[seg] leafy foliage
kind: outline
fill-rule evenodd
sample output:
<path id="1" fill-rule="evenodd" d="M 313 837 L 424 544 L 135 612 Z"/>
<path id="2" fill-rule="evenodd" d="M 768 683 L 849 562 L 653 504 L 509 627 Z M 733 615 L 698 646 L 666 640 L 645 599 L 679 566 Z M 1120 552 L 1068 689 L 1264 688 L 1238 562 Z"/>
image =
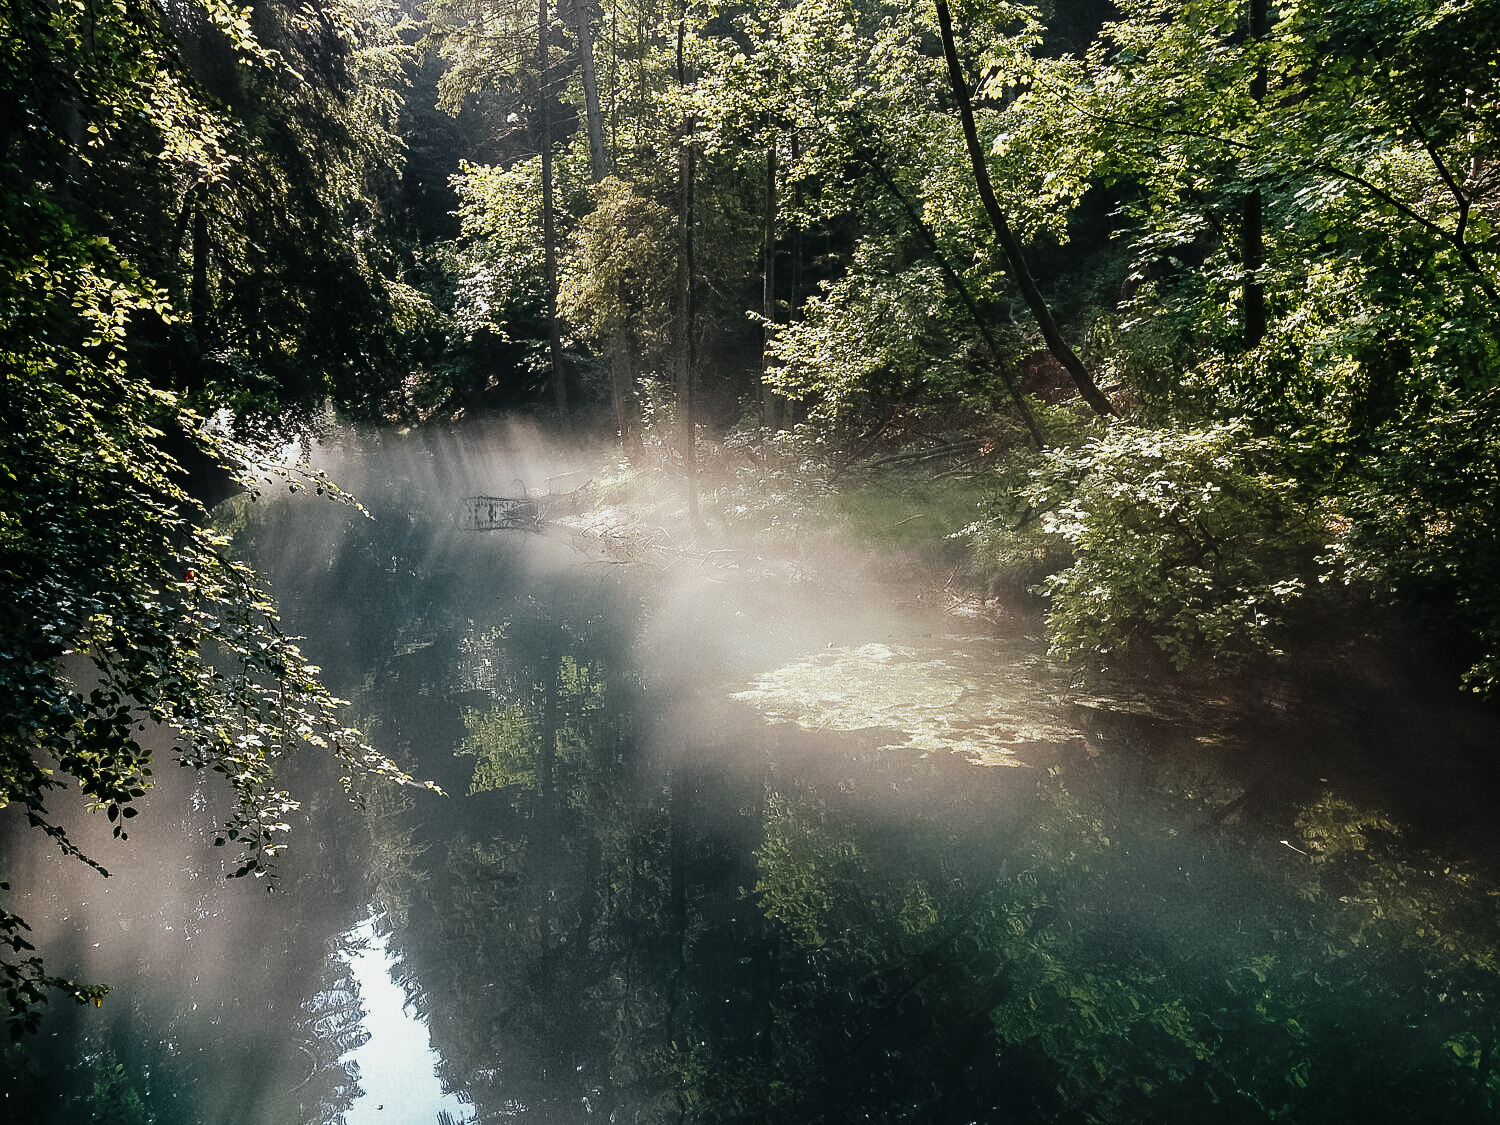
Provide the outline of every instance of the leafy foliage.
<path id="1" fill-rule="evenodd" d="M 563 316 L 596 341 L 605 341 L 615 332 L 629 332 L 633 352 L 647 371 L 666 371 L 671 339 L 675 269 L 673 254 L 673 217 L 668 208 L 641 191 L 640 186 L 613 176 L 595 186 L 595 207 L 579 221 L 566 262 L 559 300 Z"/>
<path id="2" fill-rule="evenodd" d="M 1297 480 L 1285 468 L 1285 452 L 1269 439 L 1252 439 L 1243 425 L 1230 423 L 1186 431 L 1117 426 L 1075 447 L 1051 451 L 1034 473 L 1026 496 L 1040 512 L 1043 530 L 1062 539 L 1072 551 L 1073 565 L 1047 579 L 1043 587 L 1050 599 L 1048 623 L 1055 652 L 1099 663 L 1123 657 L 1132 644 L 1150 640 L 1180 669 L 1199 656 L 1230 663 L 1256 653 L 1275 653 L 1275 630 L 1288 606 L 1303 593 L 1323 531 Z"/>
<path id="3" fill-rule="evenodd" d="M 1132 444 L 1118 435 L 1057 456 L 1073 469 L 1049 472 L 1046 497 L 1080 561 L 1050 583 L 1059 650 L 1099 655 L 1131 635 L 1153 638 L 1180 662 L 1196 651 L 1271 649 L 1271 642 L 1250 642 L 1313 575 L 1305 557 L 1318 522 L 1338 513 L 1325 580 L 1397 599 L 1467 640 L 1473 687 L 1487 691 L 1492 681 L 1493 612 L 1485 578 L 1493 566 L 1480 525 L 1493 527 L 1486 415 L 1496 378 L 1496 248 L 1491 231 L 1500 189 L 1494 160 L 1495 14 L 1491 3 L 1363 5 L 1336 0 L 1281 8 L 1253 34 L 1243 4 L 1124 4 L 1081 57 L 1025 58 L 998 40 L 986 55 L 1008 83 L 993 158 L 1007 173 L 1013 207 L 1080 208 L 1090 192 L 1117 200 L 1129 265 L 1116 310 L 1102 319 L 1103 367 L 1125 383 L 1151 428 Z M 1139 538 L 1140 512 L 1156 506 L 1148 495 L 1126 503 L 1123 491 L 1181 471 L 1185 493 L 1214 482 L 1216 453 L 1200 463 L 1193 445 L 1228 426 L 1240 426 L 1245 441 L 1281 440 L 1277 485 L 1257 484 L 1260 500 L 1247 500 L 1245 471 L 1230 465 L 1222 494 L 1185 505 L 1189 513 L 1245 503 L 1252 509 L 1239 563 L 1221 563 L 1198 532 L 1175 531 L 1155 516 L 1156 533 Z M 1246 324 L 1253 290 L 1263 294 L 1268 324 L 1252 336 Z M 1162 439 L 1178 451 L 1162 460 Z"/>
<path id="4" fill-rule="evenodd" d="M 571 655 L 562 655 L 557 668 L 543 670 L 543 682 L 527 686 L 522 699 L 481 711 L 467 711 L 464 719 L 468 734 L 455 753 L 476 758 L 469 794 L 514 788 L 536 789 L 545 781 L 550 786 L 554 780 L 548 772 L 560 768 L 566 774 L 561 783 L 567 787 L 572 775 L 585 760 L 599 721 L 602 687 L 585 665 L 578 664 Z M 543 739 L 551 739 L 550 747 L 541 744 Z"/>
<path id="5" fill-rule="evenodd" d="M 280 630 L 274 605 L 256 573 L 230 558 L 186 487 L 196 473 L 227 473 L 252 490 L 267 482 L 337 492 L 316 474 L 277 464 L 217 433 L 198 412 L 248 400 L 194 380 L 185 394 L 170 388 L 153 332 L 204 327 L 203 289 L 174 305 L 170 244 L 157 227 L 130 227 L 110 193 L 107 170 L 120 162 L 141 203 L 186 175 L 201 182 L 266 166 L 225 150 L 238 142 L 230 120 L 182 67 L 179 33 L 156 8 L 6 5 L 0 92 L 6 102 L 0 184 L 0 539 L 0 807 L 14 805 L 64 852 L 104 870 L 75 846 L 52 807 L 67 789 L 110 821 L 122 839 L 155 768 L 142 733 L 157 725 L 176 731 L 181 761 L 225 776 L 234 798 L 217 842 L 239 851 L 235 876 L 268 873 L 297 803 L 277 784 L 277 764 L 300 745 L 317 747 L 337 759 L 346 780 L 358 772 L 411 780 L 338 719 L 338 706 L 294 641 Z M 35 1027 L 48 988 L 97 1002 L 106 990 L 52 977 L 25 937 L 25 921 L 7 910 L 0 917 L 0 973 L 13 1034 Z M 214 2 L 179 12 L 228 59 L 268 76 L 285 60 L 254 37 L 247 12 Z M 311 320 L 304 308 L 256 312 L 256 331 L 307 332 Z M 314 36 L 325 47 L 343 51 L 342 33 L 331 25 Z M 307 218 L 283 197 L 281 219 Z M 346 154 L 370 140 L 351 136 Z"/>
<path id="6" fill-rule="evenodd" d="M 919 264 L 908 269 L 876 272 L 857 254 L 855 274 L 834 284 L 804 306 L 804 318 L 779 331 L 770 352 L 777 361 L 770 380 L 780 394 L 792 399 L 812 398 L 811 417 L 835 432 L 883 407 L 928 396 L 943 397 L 939 384 L 961 380 L 961 376 L 932 363 L 941 333 L 941 286 L 932 267 Z"/>

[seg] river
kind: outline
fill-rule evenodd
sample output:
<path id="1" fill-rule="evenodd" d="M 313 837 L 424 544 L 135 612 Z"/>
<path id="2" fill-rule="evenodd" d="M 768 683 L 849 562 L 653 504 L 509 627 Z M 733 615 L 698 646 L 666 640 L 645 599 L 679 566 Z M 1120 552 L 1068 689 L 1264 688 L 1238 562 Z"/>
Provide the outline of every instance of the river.
<path id="1" fill-rule="evenodd" d="M 225 881 L 214 779 L 164 768 L 127 843 L 84 818 L 76 828 L 113 873 L 105 880 L 8 823 L 9 898 L 56 969 L 113 986 L 100 1009 L 54 1001 L 41 1032 L 4 1056 L 5 1121 L 249 1125 L 500 1122 L 1472 1122 L 1495 1119 L 1500 1089 L 1492 1059 L 1500 1029 L 1500 922 L 1490 834 L 1492 721 L 1461 701 L 1418 707 L 1383 682 L 1342 705 L 1308 710 L 1268 689 L 1264 713 L 1220 717 L 1216 698 L 1145 700 L 1087 690 L 1046 666 L 1033 623 L 943 612 L 865 576 L 851 554 L 817 569 L 574 522 L 530 530 L 475 530 L 463 499 L 577 485 L 598 468 L 499 430 L 461 438 L 388 434 L 331 443 L 320 456 L 367 504 L 370 516 L 305 495 L 235 501 L 219 513 L 234 546 L 270 575 L 286 620 L 371 740 L 447 795 L 362 783 L 352 803 L 316 758 L 285 763 L 286 783 L 303 803 L 275 878 Z"/>

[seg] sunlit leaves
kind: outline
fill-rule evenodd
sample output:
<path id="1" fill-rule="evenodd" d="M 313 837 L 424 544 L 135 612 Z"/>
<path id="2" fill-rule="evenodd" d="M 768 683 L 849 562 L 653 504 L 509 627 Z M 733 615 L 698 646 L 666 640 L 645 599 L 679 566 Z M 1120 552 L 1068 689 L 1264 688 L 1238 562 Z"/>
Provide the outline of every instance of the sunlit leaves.
<path id="1" fill-rule="evenodd" d="M 1495 563 L 1482 528 L 1494 525 L 1486 403 L 1499 371 L 1493 310 L 1500 273 L 1492 232 L 1497 193 L 1493 107 L 1500 71 L 1493 0 L 1448 5 L 1421 0 L 1375 5 L 1342 0 L 1271 6 L 1269 26 L 1251 35 L 1244 3 L 1139 1 L 1121 4 L 1082 58 L 1026 60 L 1001 43 L 996 72 L 1017 75 L 1000 100 L 993 158 L 1007 170 L 1013 206 L 1066 211 L 1093 189 L 1113 194 L 1130 265 L 1115 313 L 1106 315 L 1096 337 L 1108 352 L 1104 366 L 1133 387 L 1153 421 L 1179 425 L 1184 450 L 1202 434 L 1199 420 L 1243 419 L 1251 433 L 1288 436 L 1299 452 L 1283 473 L 1328 496 L 1353 526 L 1334 545 L 1335 566 L 1318 576 L 1412 600 L 1472 639 L 1474 686 L 1491 689 L 1496 630 L 1489 576 Z M 1113 496 L 1079 477 L 1078 519 L 1057 527 L 1065 537 L 1110 527 L 1133 546 L 1116 553 L 1099 537 L 1097 565 L 1081 564 L 1055 582 L 1066 651 L 1109 649 L 1122 594 L 1176 583 L 1181 626 L 1150 634 L 1181 660 L 1199 640 L 1258 632 L 1312 572 L 1304 563 L 1227 586 L 1213 552 L 1189 566 L 1181 555 L 1155 574 L 1158 557 Z M 1251 287 L 1263 293 L 1269 324 L 1247 338 Z M 1120 471 L 1112 453 L 1092 444 L 1104 478 Z M 1152 473 L 1153 455 L 1143 450 L 1136 485 Z M 1255 516 L 1268 542 L 1285 532 Z"/>
<path id="2" fill-rule="evenodd" d="M 460 201 L 461 240 L 454 312 L 455 327 L 468 342 L 487 332 L 505 340 L 513 321 L 538 317 L 542 306 L 542 255 L 540 247 L 542 225 L 539 200 L 540 159 L 528 160 L 507 168 L 464 164 L 455 182 Z"/>
<path id="3" fill-rule="evenodd" d="M 1288 605 L 1301 595 L 1311 557 L 1322 541 L 1316 512 L 1282 464 L 1276 444 L 1251 438 L 1242 425 L 1229 424 L 1193 431 L 1115 427 L 1078 447 L 1050 452 L 1027 491 L 1048 533 L 1060 537 L 1072 549 L 1074 564 L 1045 581 L 1053 649 L 1062 656 L 1099 664 L 1118 658 L 1134 643 L 1150 641 L 1181 667 L 1204 655 L 1224 662 L 1275 650 L 1275 629 Z"/>
<path id="4" fill-rule="evenodd" d="M 142 330 L 178 325 L 168 292 L 149 273 L 181 246 L 151 242 L 159 215 L 139 227 L 120 216 L 178 177 L 218 183 L 234 162 L 226 116 L 185 72 L 178 42 L 157 9 L 105 5 L 89 16 L 88 36 L 78 34 L 81 5 L 22 8 L 21 37 L 0 56 L 2 89 L 39 121 L 76 123 L 76 131 L 33 130 L 6 151 L 0 206 L 0 522 L 0 805 L 15 805 L 66 854 L 103 869 L 77 848 L 51 809 L 71 789 L 123 840 L 152 779 L 153 761 L 144 733 L 158 724 L 176 732 L 182 761 L 223 774 L 235 795 L 221 837 L 240 851 L 235 875 L 263 874 L 283 847 L 295 801 L 275 783 L 280 762 L 300 746 L 324 749 L 345 773 L 410 780 L 339 718 L 339 703 L 317 681 L 317 671 L 279 627 L 274 604 L 255 572 L 229 558 L 181 484 L 187 476 L 167 450 L 177 448 L 233 473 L 251 490 L 269 478 L 340 496 L 319 474 L 282 467 L 214 432 L 179 396 L 156 385 Z M 34 957 L 3 963 L 14 1028 L 34 1027 L 38 1004 L 54 986 L 88 999 L 101 994 L 48 976 Z M 284 74 L 250 39 L 248 14 L 216 3 L 206 11 L 173 9 L 184 20 L 200 15 L 231 36 L 227 51 Z M 19 939 L 22 922 L 6 913 L 0 932 Z M 107 184 L 95 174 L 106 154 L 112 167 Z M 35 99 L 49 95 L 62 102 L 39 111 Z M 45 58 L 35 53 L 44 43 L 61 52 Z"/>
<path id="5" fill-rule="evenodd" d="M 767 376 L 782 396 L 809 400 L 814 416 L 825 426 L 835 430 L 878 404 L 951 398 L 964 379 L 960 371 L 933 358 L 940 349 L 944 300 L 943 282 L 935 265 L 920 263 L 902 268 L 896 253 L 873 240 L 860 249 L 853 272 L 808 301 L 802 318 L 777 329 L 770 348 L 778 363 Z"/>
<path id="6" fill-rule="evenodd" d="M 564 261 L 559 303 L 564 316 L 602 340 L 615 330 L 629 330 L 639 342 L 640 354 L 663 353 L 669 343 L 676 262 L 672 259 L 674 218 L 667 208 L 628 182 L 612 177 L 595 186 L 595 209 L 580 221 Z"/>

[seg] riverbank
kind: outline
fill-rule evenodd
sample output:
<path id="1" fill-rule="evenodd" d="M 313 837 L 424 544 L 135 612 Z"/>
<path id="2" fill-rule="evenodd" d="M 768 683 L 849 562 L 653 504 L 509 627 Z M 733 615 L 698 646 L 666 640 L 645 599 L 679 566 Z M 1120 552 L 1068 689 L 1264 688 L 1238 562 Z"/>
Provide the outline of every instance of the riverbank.
<path id="1" fill-rule="evenodd" d="M 1500 792 L 1500 718 L 1493 707 L 1458 688 L 1461 664 L 1441 638 L 1383 606 L 1323 604 L 1290 623 L 1280 653 L 1229 668 L 1203 662 L 1180 671 L 1147 646 L 1107 671 L 1052 669 L 1066 686 L 1064 707 L 1095 746 L 1132 747 L 1166 769 L 1204 769 L 1222 779 L 1205 805 L 1205 824 L 1212 829 L 1246 816 L 1275 821 L 1327 790 L 1382 810 L 1425 842 L 1500 866 L 1500 850 L 1482 827 Z M 862 464 L 831 465 L 789 440 L 779 447 L 730 442 L 700 445 L 695 520 L 682 467 L 659 450 L 631 461 L 605 456 L 588 481 L 589 502 L 556 521 L 584 547 L 615 558 L 670 567 L 692 565 L 721 580 L 757 580 L 848 596 L 885 598 L 892 607 L 939 615 L 965 630 L 1025 640 L 1041 663 L 1046 650 L 1045 601 L 1031 590 L 1056 559 L 1033 557 L 1008 572 L 977 560 L 964 534 L 994 489 L 994 463 L 972 446 L 949 443 L 885 454 Z"/>

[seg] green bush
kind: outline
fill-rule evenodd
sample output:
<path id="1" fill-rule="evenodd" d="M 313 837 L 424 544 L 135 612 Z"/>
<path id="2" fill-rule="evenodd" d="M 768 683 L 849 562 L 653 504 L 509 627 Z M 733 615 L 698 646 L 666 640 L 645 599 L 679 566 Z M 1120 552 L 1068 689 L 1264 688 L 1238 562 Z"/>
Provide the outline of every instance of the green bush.
<path id="1" fill-rule="evenodd" d="M 1023 491 L 1039 514 L 1043 531 L 1068 547 L 1073 563 L 1046 578 L 1040 589 L 1050 601 L 1047 619 L 1055 656 L 1103 667 L 1145 640 L 1160 648 L 1179 670 L 1203 656 L 1232 666 L 1253 655 L 1277 653 L 1275 634 L 1286 606 L 1302 595 L 1325 533 L 1318 509 L 1285 466 L 1286 451 L 1274 440 L 1253 437 L 1241 422 L 1181 430 L 1113 425 L 1076 446 L 1049 451 Z"/>

